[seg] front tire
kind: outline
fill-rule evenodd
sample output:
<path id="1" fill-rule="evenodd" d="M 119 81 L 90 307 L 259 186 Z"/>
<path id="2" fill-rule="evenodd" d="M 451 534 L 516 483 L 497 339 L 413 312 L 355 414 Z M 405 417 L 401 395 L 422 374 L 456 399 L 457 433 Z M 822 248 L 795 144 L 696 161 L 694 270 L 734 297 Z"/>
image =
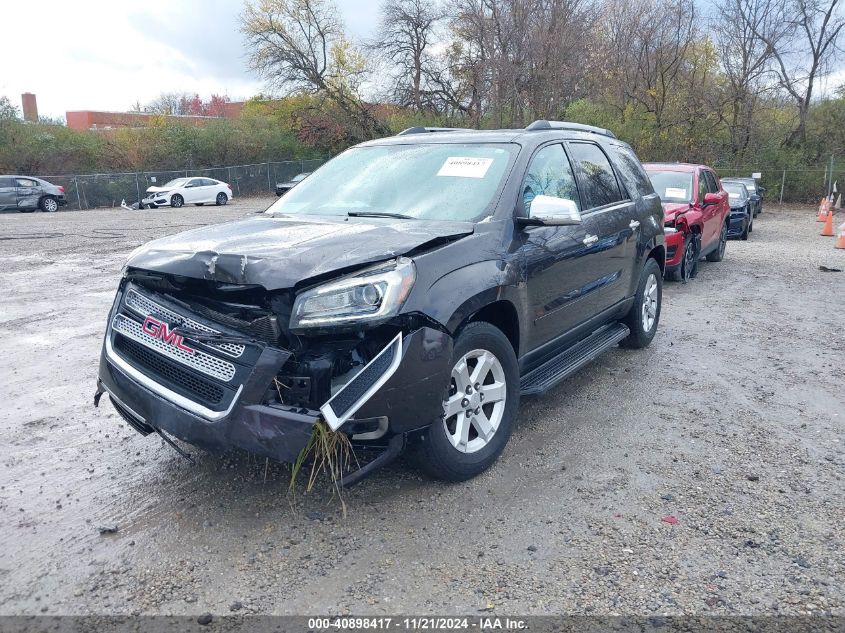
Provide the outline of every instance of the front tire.
<path id="1" fill-rule="evenodd" d="M 184 203 L 184 198 L 178 194 L 174 194 L 171 198 L 171 208 L 181 208 Z"/>
<path id="2" fill-rule="evenodd" d="M 639 349 L 647 347 L 654 338 L 659 321 L 662 303 L 662 275 L 659 264 L 653 258 L 649 258 L 641 272 L 634 303 L 623 321 L 628 326 L 630 333 L 620 344 L 627 348 Z"/>
<path id="3" fill-rule="evenodd" d="M 697 268 L 700 250 L 699 245 L 699 241 L 695 233 L 689 233 L 684 241 L 684 250 L 682 254 L 681 265 L 670 274 L 671 280 L 685 283 L 697 275 Z"/>
<path id="4" fill-rule="evenodd" d="M 753 220 L 753 216 L 749 216 L 746 223 L 743 233 L 741 235 L 741 240 L 746 241 L 748 240 Z"/>
<path id="5" fill-rule="evenodd" d="M 449 481 L 463 481 L 478 475 L 492 465 L 504 449 L 511 433 L 519 402 L 519 374 L 517 360 L 511 343 L 499 329 L 488 323 L 479 321 L 467 324 L 457 337 L 453 350 L 453 366 L 447 399 L 444 403 L 444 417 L 436 421 L 428 428 L 415 448 L 417 461 L 422 469 L 432 477 Z"/>
<path id="6" fill-rule="evenodd" d="M 726 221 L 722 226 L 721 229 L 718 247 L 709 253 L 706 258 L 708 262 L 721 262 L 724 257 L 726 249 L 728 225 Z"/>
<path id="7" fill-rule="evenodd" d="M 221 192 L 219 193 L 218 193 L 216 197 L 216 201 L 215 201 L 217 206 L 221 206 L 226 205 L 228 201 L 228 197 L 225 193 Z"/>
<path id="8" fill-rule="evenodd" d="M 40 209 L 44 212 L 56 212 L 58 209 L 58 202 L 53 198 L 49 196 L 45 196 L 39 201 L 39 205 Z"/>

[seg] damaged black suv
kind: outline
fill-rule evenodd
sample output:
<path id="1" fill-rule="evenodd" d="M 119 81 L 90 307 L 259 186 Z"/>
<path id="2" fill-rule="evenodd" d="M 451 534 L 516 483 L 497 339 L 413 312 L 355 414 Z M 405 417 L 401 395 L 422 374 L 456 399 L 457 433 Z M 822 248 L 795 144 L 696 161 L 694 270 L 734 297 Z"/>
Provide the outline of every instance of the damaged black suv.
<path id="1" fill-rule="evenodd" d="M 348 435 L 354 446 L 376 450 L 376 457 L 343 481 L 349 485 L 409 448 L 426 471 L 445 480 L 464 480 L 488 468 L 502 451 L 512 431 L 521 395 L 540 394 L 615 344 L 638 348 L 650 344 L 659 322 L 664 259 L 663 216 L 660 201 L 633 150 L 606 130 L 571 123 L 538 121 L 524 129 L 489 131 L 413 128 L 398 135 L 357 145 L 330 161 L 258 217 L 194 230 L 151 242 L 130 255 L 109 318 L 100 365 L 97 399 L 106 392 L 120 415 L 137 431 L 210 447 L 237 447 L 278 460 L 295 461 L 319 420 Z"/>

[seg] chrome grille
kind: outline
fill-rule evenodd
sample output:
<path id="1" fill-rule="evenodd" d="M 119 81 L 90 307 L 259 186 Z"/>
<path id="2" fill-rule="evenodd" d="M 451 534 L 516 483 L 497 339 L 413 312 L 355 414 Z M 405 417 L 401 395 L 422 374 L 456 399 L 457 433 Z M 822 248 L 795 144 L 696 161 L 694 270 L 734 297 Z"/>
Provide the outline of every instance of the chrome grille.
<path id="1" fill-rule="evenodd" d="M 158 353 L 204 374 L 225 382 L 231 381 L 235 377 L 236 369 L 232 363 L 197 350 L 192 354 L 145 333 L 140 324 L 121 314 L 117 314 L 113 319 L 112 328 L 124 336 L 158 352 Z"/>
<path id="2" fill-rule="evenodd" d="M 156 302 L 137 292 L 133 289 L 129 289 L 126 296 L 125 305 L 143 317 L 152 316 L 168 322 L 180 322 L 191 329 L 212 334 L 219 334 L 220 332 L 162 306 Z M 229 343 L 218 344 L 208 343 L 209 346 L 220 350 L 233 358 L 239 358 L 244 352 L 245 346 Z"/>

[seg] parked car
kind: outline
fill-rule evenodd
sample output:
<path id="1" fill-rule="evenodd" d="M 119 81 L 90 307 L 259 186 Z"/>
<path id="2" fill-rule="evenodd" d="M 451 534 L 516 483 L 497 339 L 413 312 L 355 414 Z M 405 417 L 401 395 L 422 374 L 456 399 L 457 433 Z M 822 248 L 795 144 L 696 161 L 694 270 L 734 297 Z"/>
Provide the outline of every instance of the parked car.
<path id="1" fill-rule="evenodd" d="M 54 185 L 42 179 L 30 176 L 2 175 L 0 179 L 0 210 L 17 210 L 21 212 L 30 212 L 40 209 L 45 212 L 55 212 L 62 206 L 67 204 L 64 187 Z"/>
<path id="2" fill-rule="evenodd" d="M 141 202 L 141 208 L 155 208 L 163 206 L 170 206 L 174 208 L 179 208 L 186 204 L 194 204 L 198 206 L 212 203 L 219 206 L 227 204 L 233 197 L 231 186 L 221 181 L 204 177 L 186 177 L 172 180 L 161 186 L 151 186 L 146 191 L 146 195 Z"/>
<path id="3" fill-rule="evenodd" d="M 712 169 L 703 165 L 673 163 L 669 164 L 649 163 L 644 166 L 655 189 L 661 199 L 664 211 L 664 227 L 667 256 L 665 270 L 667 279 L 685 281 L 695 276 L 699 259 L 704 256 L 711 262 L 720 262 L 724 257 L 727 239 L 729 212 L 728 194 L 722 188 L 718 177 Z"/>
<path id="4" fill-rule="evenodd" d="M 723 188 L 728 192 L 729 198 L 730 211 L 728 233 L 728 238 L 740 238 L 746 241 L 753 230 L 753 222 L 754 216 L 753 212 L 751 195 L 745 185 L 739 182 L 733 181 L 723 181 Z"/>
<path id="5" fill-rule="evenodd" d="M 511 434 L 521 396 L 541 394 L 613 346 L 645 348 L 654 338 L 660 317 L 665 256 L 661 203 L 633 150 L 607 130 L 563 122 L 536 121 L 524 130 L 405 133 L 357 145 L 331 160 L 259 216 L 162 238 L 136 250 L 127 263 L 109 319 L 101 359 L 96 400 L 105 392 L 127 423 L 143 434 L 155 432 L 203 446 L 239 447 L 281 461 L 295 461 L 319 422 L 349 436 L 353 444 L 383 451 L 375 460 L 342 480 L 347 486 L 397 456 L 407 444 L 428 474 L 448 480 L 463 480 L 482 472 L 498 458 Z"/>
<path id="6" fill-rule="evenodd" d="M 299 174 L 298 174 L 288 181 L 276 184 L 275 189 L 276 196 L 281 196 L 285 194 L 311 174 L 311 172 L 304 172 Z"/>
<path id="7" fill-rule="evenodd" d="M 751 204 L 754 218 L 755 217 L 762 212 L 762 201 L 766 190 L 755 178 L 733 177 L 721 179 L 723 183 L 728 182 L 737 182 L 746 186 L 751 197 Z"/>

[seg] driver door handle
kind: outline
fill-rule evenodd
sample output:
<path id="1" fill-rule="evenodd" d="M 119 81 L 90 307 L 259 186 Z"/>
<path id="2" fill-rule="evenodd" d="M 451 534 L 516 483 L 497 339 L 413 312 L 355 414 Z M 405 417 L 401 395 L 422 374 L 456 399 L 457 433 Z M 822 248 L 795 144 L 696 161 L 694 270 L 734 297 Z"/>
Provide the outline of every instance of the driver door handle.
<path id="1" fill-rule="evenodd" d="M 640 224 L 640 222 L 636 220 L 632 220 L 629 225 L 630 229 L 635 230 L 639 228 Z"/>
<path id="2" fill-rule="evenodd" d="M 594 235 L 587 235 L 583 240 L 583 244 L 586 245 L 591 245 L 598 241 L 598 236 Z"/>

